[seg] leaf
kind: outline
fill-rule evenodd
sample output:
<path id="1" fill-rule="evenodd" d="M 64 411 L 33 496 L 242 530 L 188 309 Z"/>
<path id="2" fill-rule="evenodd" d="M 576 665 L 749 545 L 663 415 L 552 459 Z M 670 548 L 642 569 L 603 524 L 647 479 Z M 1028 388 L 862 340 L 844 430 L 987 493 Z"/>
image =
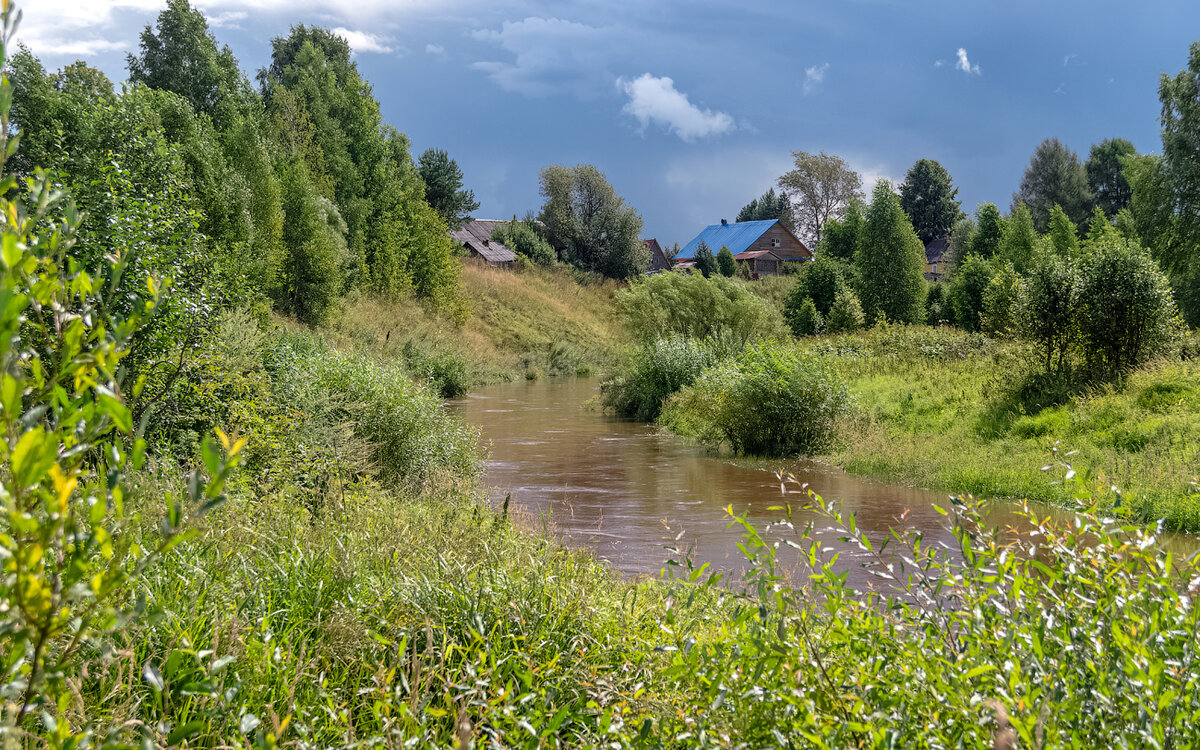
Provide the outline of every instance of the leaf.
<path id="1" fill-rule="evenodd" d="M 974 668 L 968 671 L 965 676 L 965 679 L 972 679 L 979 676 L 999 669 L 997 666 L 989 664 L 987 665 L 982 665 Z"/>
<path id="2" fill-rule="evenodd" d="M 165 684 L 162 676 L 158 668 L 148 661 L 143 665 L 143 677 L 148 684 L 157 692 L 161 692 L 165 689 Z"/>

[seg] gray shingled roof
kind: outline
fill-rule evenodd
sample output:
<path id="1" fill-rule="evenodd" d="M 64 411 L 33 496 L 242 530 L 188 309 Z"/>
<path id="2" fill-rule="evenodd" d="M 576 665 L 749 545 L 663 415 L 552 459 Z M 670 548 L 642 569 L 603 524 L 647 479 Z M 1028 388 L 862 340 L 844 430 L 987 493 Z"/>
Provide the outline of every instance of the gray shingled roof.
<path id="1" fill-rule="evenodd" d="M 451 231 L 452 238 L 489 262 L 496 263 L 513 262 L 516 258 L 515 253 L 504 245 L 490 239 L 493 228 L 497 225 L 505 222 L 498 220 L 472 220 L 467 222 L 458 230 Z"/>
<path id="2" fill-rule="evenodd" d="M 949 237 L 942 237 L 930 241 L 925 247 L 926 259 L 927 263 L 932 263 L 941 262 L 949 249 Z"/>

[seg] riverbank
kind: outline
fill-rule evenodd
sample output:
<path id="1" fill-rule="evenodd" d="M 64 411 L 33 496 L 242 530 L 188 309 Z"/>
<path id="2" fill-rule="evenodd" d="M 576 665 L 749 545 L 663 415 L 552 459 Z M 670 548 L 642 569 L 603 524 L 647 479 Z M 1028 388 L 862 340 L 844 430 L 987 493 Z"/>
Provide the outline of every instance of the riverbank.
<path id="1" fill-rule="evenodd" d="M 1164 519 L 1170 528 L 1195 533 L 1200 525 L 1200 360 L 1153 361 L 1120 383 L 1061 390 L 1038 388 L 1028 354 L 1019 344 L 954 330 L 891 326 L 847 335 L 803 339 L 799 345 L 804 351 L 831 358 L 857 400 L 856 416 L 843 422 L 836 447 L 819 457 L 856 474 L 981 497 L 1027 499 L 1068 508 L 1094 503 L 1104 510 L 1119 504 L 1140 521 Z"/>
<path id="2" fill-rule="evenodd" d="M 385 300 L 371 295 L 349 298 L 340 312 L 322 330 L 336 346 L 402 361 L 410 371 L 442 383 L 449 379 L 456 381 L 446 395 L 458 395 L 477 385 L 546 376 L 577 375 L 596 371 L 612 362 L 629 339 L 616 313 L 614 294 L 623 285 L 562 266 L 548 268 L 529 265 L 506 270 L 474 261 L 463 261 L 460 294 L 465 303 L 465 316 L 460 321 L 434 311 L 413 298 Z"/>

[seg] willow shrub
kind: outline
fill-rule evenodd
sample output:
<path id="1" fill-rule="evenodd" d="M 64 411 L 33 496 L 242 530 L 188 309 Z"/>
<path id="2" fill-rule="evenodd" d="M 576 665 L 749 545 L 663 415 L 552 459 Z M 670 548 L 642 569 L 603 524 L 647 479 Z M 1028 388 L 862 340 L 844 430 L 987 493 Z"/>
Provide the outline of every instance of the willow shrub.
<path id="1" fill-rule="evenodd" d="M 309 406 L 303 417 L 316 424 L 349 424 L 356 439 L 371 447 L 371 463 L 380 481 L 389 486 L 422 484 L 440 474 L 476 475 L 481 467 L 477 431 L 449 414 L 446 406 L 431 389 L 414 382 L 401 366 L 358 354 L 348 354 L 332 350 L 312 336 L 293 336 L 280 339 L 267 354 L 267 369 L 273 380 L 277 398 L 284 403 L 303 403 Z"/>
<path id="2" fill-rule="evenodd" d="M 696 274 L 671 272 L 657 274 L 635 282 L 628 289 L 617 292 L 617 305 L 631 331 L 643 342 L 675 334 L 698 338 L 716 336 L 729 338 L 739 345 L 758 338 L 783 337 L 787 331 L 782 315 L 771 303 L 749 291 L 747 282 L 716 276 L 709 278 Z"/>
<path id="3" fill-rule="evenodd" d="M 664 400 L 684 387 L 692 384 L 703 371 L 731 353 L 730 345 L 714 339 L 695 339 L 678 336 L 668 336 L 646 344 L 634 354 L 622 372 L 601 385 L 603 405 L 614 413 L 643 421 L 653 421 L 659 416 Z"/>
<path id="4" fill-rule="evenodd" d="M 738 454 L 773 456 L 814 453 L 827 446 L 832 437 L 837 420 L 851 408 L 852 400 L 845 380 L 826 360 L 772 342 L 748 346 L 736 357 L 719 363 L 703 372 L 693 385 L 682 390 L 667 406 L 664 419 L 671 428 L 684 434 L 690 434 L 711 445 L 727 444 Z"/>
<path id="5" fill-rule="evenodd" d="M 743 531 L 743 549 L 751 565 L 743 585 L 726 594 L 726 606 L 707 605 L 732 615 L 715 631 L 666 617 L 671 663 L 663 672 L 700 709 L 667 716 L 660 727 L 662 736 L 689 737 L 688 745 L 703 745 L 734 737 L 746 747 L 1038 747 L 1193 747 L 1200 718 L 1200 610 L 1193 601 L 1200 570 L 1196 555 L 1179 560 L 1164 546 L 1159 526 L 1140 527 L 1082 512 L 1067 522 L 1051 522 L 1025 510 L 1021 536 L 989 524 L 979 503 L 958 497 L 946 510 L 947 544 L 929 544 L 921 532 L 894 531 L 872 541 L 849 514 L 799 486 L 802 503 L 776 508 L 786 517 L 760 534 L 758 522 L 730 514 Z M 846 567 L 861 569 L 872 583 L 865 591 L 849 585 Z M 717 591 L 715 574 L 705 585 Z M 807 581 L 795 589 L 788 580 Z"/>

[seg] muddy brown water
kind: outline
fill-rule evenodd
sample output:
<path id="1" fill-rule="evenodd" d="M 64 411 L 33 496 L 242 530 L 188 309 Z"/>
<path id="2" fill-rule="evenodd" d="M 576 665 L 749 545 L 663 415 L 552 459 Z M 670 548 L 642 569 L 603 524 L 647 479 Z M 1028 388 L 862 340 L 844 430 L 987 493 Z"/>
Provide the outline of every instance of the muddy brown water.
<path id="1" fill-rule="evenodd" d="M 670 548 L 686 550 L 696 565 L 706 562 L 735 576 L 744 571 L 744 556 L 738 548 L 743 530 L 731 526 L 726 506 L 748 519 L 761 532 L 784 515 L 775 508 L 785 501 L 774 471 L 784 469 L 826 499 L 840 501 L 870 538 L 878 543 L 893 527 L 921 530 L 926 543 L 954 542 L 936 506 L 948 504 L 947 494 L 864 479 L 823 464 L 801 460 L 743 461 L 717 456 L 690 441 L 665 433 L 656 427 L 607 415 L 590 403 L 597 396 L 597 379 L 545 379 L 483 388 L 450 404 L 464 419 L 478 427 L 491 449 L 485 472 L 492 502 L 498 505 L 510 494 L 512 503 L 543 519 L 568 544 L 585 546 L 618 569 L 632 574 L 659 575 L 668 559 L 679 558 Z M 850 572 L 851 585 L 866 587 L 873 579 L 860 568 L 861 552 L 831 540 L 841 554 L 839 565 Z M 989 508 L 989 520 L 998 524 L 1020 523 L 1011 504 L 996 502 Z M 796 569 L 797 553 L 781 546 L 780 561 L 783 567 Z M 1067 512 L 1039 507 L 1039 515 L 1068 516 Z M 1195 540 L 1189 537 L 1172 542 L 1195 550 Z M 783 532 L 773 528 L 767 538 L 779 538 Z"/>

